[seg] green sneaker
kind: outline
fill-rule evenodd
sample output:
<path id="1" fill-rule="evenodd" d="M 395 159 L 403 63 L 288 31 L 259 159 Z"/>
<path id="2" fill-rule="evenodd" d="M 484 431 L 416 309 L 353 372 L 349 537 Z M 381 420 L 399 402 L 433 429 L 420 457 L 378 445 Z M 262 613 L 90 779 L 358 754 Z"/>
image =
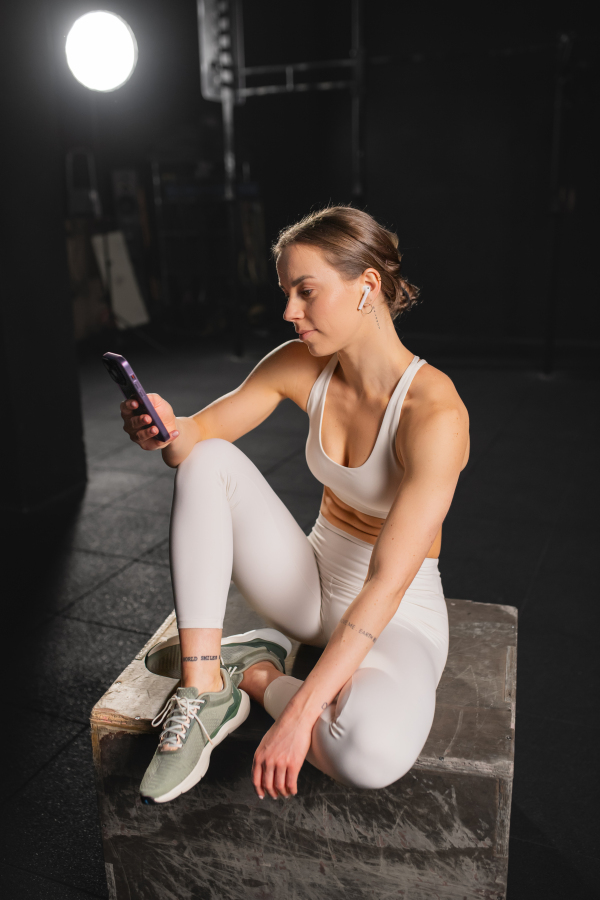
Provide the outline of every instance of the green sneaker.
<path id="1" fill-rule="evenodd" d="M 221 664 L 228 669 L 236 686 L 241 683 L 244 671 L 252 665 L 261 661 L 270 661 L 281 672 L 285 672 L 284 663 L 292 648 L 292 644 L 287 637 L 277 630 L 266 627 L 223 638 L 221 644 Z M 179 636 L 176 635 L 152 647 L 146 657 L 146 667 L 155 674 L 177 679 L 181 678 L 181 658 Z"/>
<path id="2" fill-rule="evenodd" d="M 140 785 L 140 795 L 143 803 L 164 803 L 191 789 L 206 773 L 213 747 L 222 742 L 224 738 L 244 722 L 250 711 L 250 698 L 234 684 L 227 669 L 222 666 L 220 670 L 224 685 L 222 691 L 199 693 L 195 687 L 180 687 L 153 721 L 152 725 L 160 725 L 164 720 L 164 727 L 159 739 L 159 745 Z"/>
<path id="3" fill-rule="evenodd" d="M 234 683 L 238 688 L 243 679 L 243 672 L 255 663 L 263 661 L 270 661 L 280 672 L 285 673 L 285 661 L 292 649 L 292 645 L 288 638 L 280 632 L 271 628 L 261 628 L 223 638 L 221 644 L 221 655 L 222 665 L 227 668 Z"/>
<path id="4" fill-rule="evenodd" d="M 151 648 L 146 655 L 145 660 L 146 667 L 153 673 L 159 675 L 172 678 L 178 680 L 181 678 L 181 660 L 180 643 L 179 634 L 158 643 Z"/>

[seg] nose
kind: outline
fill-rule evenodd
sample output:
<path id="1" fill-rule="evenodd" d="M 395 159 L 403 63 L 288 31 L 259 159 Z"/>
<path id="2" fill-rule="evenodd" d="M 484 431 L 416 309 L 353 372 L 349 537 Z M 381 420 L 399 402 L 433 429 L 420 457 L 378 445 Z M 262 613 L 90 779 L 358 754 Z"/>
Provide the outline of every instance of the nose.
<path id="1" fill-rule="evenodd" d="M 303 318 L 304 314 L 302 307 L 302 303 L 295 298 L 289 297 L 283 314 L 283 320 L 290 322 Z"/>

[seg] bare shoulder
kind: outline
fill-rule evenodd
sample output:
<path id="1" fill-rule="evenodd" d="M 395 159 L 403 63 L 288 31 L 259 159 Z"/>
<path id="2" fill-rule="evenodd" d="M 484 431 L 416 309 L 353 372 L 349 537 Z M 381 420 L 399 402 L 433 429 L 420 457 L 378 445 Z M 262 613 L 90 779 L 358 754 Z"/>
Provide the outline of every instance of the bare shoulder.
<path id="1" fill-rule="evenodd" d="M 445 435 L 455 434 L 465 449 L 462 467 L 466 466 L 469 456 L 469 417 L 467 409 L 450 377 L 432 365 L 426 364 L 419 369 L 413 379 L 404 401 L 397 434 L 396 447 L 400 460 L 417 437 L 425 433 L 436 435 L 441 439 Z"/>
<path id="2" fill-rule="evenodd" d="M 404 403 L 405 410 L 418 411 L 426 414 L 445 409 L 455 409 L 468 416 L 466 408 L 453 382 L 448 375 L 430 364 L 426 364 L 417 372 L 412 381 Z"/>
<path id="3" fill-rule="evenodd" d="M 329 361 L 332 356 L 316 357 L 311 355 L 306 345 L 299 340 L 291 340 L 274 349 L 262 359 L 252 374 L 256 373 L 269 380 L 283 398 L 289 398 L 299 406 L 305 412 L 313 384 Z"/>

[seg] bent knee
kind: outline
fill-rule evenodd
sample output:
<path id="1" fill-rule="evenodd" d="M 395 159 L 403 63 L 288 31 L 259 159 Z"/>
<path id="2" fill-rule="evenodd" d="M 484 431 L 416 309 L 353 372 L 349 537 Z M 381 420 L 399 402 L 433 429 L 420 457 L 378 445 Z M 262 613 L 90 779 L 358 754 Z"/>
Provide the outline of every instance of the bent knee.
<path id="1" fill-rule="evenodd" d="M 340 772 L 346 784 L 353 787 L 364 789 L 379 789 L 387 787 L 406 775 L 414 765 L 418 758 L 421 748 L 395 746 L 387 750 L 377 747 L 365 748 L 358 752 L 351 752 L 345 760 L 340 760 Z"/>
<path id="2" fill-rule="evenodd" d="M 317 758 L 328 760 L 324 771 L 328 771 L 335 779 L 348 786 L 365 789 L 378 789 L 387 787 L 408 773 L 417 760 L 427 737 L 423 729 L 412 730 L 408 724 L 402 729 L 393 724 L 387 729 L 368 730 L 365 723 L 357 722 L 341 734 L 332 723 L 321 717 L 313 731 L 313 745 L 317 751 Z"/>
<path id="3" fill-rule="evenodd" d="M 391 684 L 386 675 L 378 670 L 365 668 L 356 672 L 352 678 L 351 689 L 340 692 L 340 707 L 328 717 L 322 718 L 319 730 L 320 743 L 339 775 L 339 780 L 348 785 L 368 789 L 384 788 L 406 775 L 415 764 L 430 732 L 435 709 L 435 692 L 422 690 L 417 696 L 399 692 L 397 686 Z"/>
<path id="4" fill-rule="evenodd" d="M 246 459 L 241 450 L 227 440 L 216 438 L 210 438 L 198 442 L 192 449 L 187 457 L 178 466 L 176 477 L 179 483 L 198 474 L 207 474 L 218 470 L 222 465 L 229 466 L 236 460 Z"/>
<path id="5" fill-rule="evenodd" d="M 220 462 L 233 455 L 240 454 L 242 452 L 229 441 L 218 438 L 207 438 L 196 443 L 190 452 L 184 463 L 189 460 L 196 461 L 201 459 L 205 463 L 213 461 Z"/>

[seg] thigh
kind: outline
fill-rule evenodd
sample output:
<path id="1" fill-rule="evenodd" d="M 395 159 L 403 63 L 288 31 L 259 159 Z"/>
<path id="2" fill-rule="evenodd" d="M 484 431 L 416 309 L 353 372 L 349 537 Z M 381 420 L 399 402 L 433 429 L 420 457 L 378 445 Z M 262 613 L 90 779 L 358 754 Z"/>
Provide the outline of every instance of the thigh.
<path id="1" fill-rule="evenodd" d="M 232 579 L 249 604 L 271 624 L 293 639 L 308 643 L 319 642 L 321 633 L 321 593 L 318 567 L 310 541 L 290 512 L 254 464 L 236 447 L 229 445 L 228 453 L 235 461 L 235 487 L 230 493 L 233 547 Z"/>
<path id="2" fill-rule="evenodd" d="M 293 639 L 310 644 L 321 644 L 321 591 L 319 573 L 313 550 L 307 537 L 285 505 L 262 477 L 260 481 L 253 480 L 244 487 L 249 499 L 247 509 L 237 511 L 233 518 L 233 556 L 232 579 L 249 604 L 271 624 Z"/>
<path id="3" fill-rule="evenodd" d="M 318 766 L 343 783 L 365 788 L 378 788 L 386 786 L 401 778 L 413 766 L 429 735 L 434 716 L 437 680 L 436 654 L 434 645 L 409 625 L 390 623 L 355 673 L 340 692 L 336 702 L 323 713 L 313 731 L 314 753 Z"/>

